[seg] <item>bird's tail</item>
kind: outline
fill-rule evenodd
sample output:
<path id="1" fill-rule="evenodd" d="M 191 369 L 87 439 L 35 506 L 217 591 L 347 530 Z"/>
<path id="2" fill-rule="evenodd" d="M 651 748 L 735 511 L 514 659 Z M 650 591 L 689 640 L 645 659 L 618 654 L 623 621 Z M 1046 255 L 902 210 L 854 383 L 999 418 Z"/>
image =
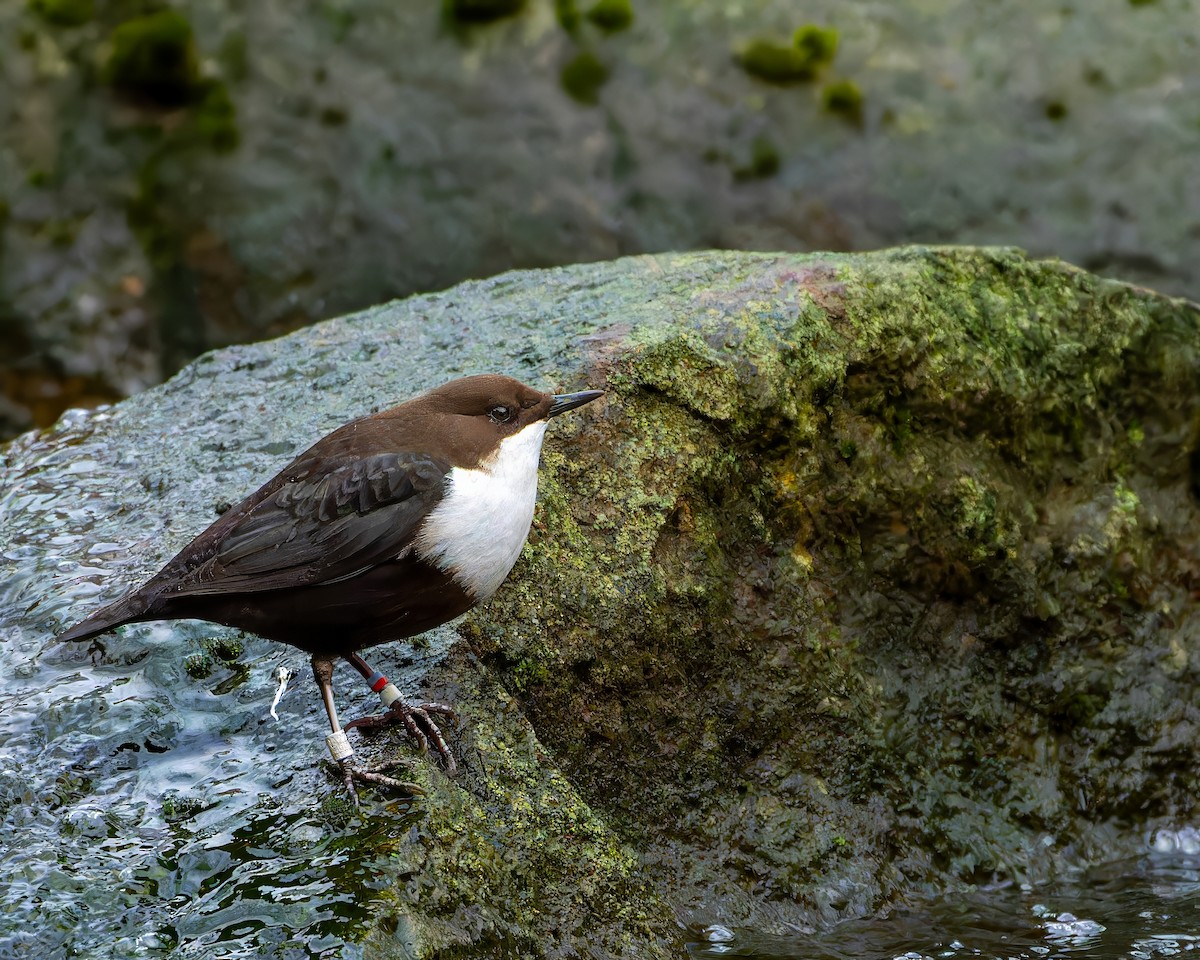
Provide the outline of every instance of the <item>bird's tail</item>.
<path id="1" fill-rule="evenodd" d="M 58 642 L 70 642 L 86 640 L 106 632 L 118 626 L 139 621 L 153 618 L 149 611 L 149 604 L 142 594 L 134 592 L 104 607 L 57 637 Z"/>

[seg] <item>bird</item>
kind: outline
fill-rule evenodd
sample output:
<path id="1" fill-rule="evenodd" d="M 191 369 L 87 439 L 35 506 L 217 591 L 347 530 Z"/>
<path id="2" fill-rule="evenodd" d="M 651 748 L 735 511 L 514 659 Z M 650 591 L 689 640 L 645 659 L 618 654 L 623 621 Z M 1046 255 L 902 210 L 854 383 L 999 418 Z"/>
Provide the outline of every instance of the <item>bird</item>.
<path id="1" fill-rule="evenodd" d="M 61 642 L 85 641 L 125 624 L 157 620 L 198 619 L 237 628 L 308 652 L 331 730 L 325 741 L 355 805 L 359 803 L 355 782 L 408 786 L 356 761 L 346 730 L 400 723 L 425 752 L 431 739 L 450 774 L 456 766 L 434 715 L 454 716 L 445 703 L 408 704 L 393 684 L 358 653 L 377 644 L 413 637 L 462 615 L 493 594 L 509 574 L 523 548 L 533 519 L 542 442 L 551 419 L 603 396 L 602 389 L 553 395 L 497 373 L 454 379 L 392 408 L 351 421 L 327 434 L 189 542 L 148 581 L 60 634 Z M 334 701 L 332 677 L 336 660 L 349 662 L 379 696 L 386 712 L 341 725 Z"/>

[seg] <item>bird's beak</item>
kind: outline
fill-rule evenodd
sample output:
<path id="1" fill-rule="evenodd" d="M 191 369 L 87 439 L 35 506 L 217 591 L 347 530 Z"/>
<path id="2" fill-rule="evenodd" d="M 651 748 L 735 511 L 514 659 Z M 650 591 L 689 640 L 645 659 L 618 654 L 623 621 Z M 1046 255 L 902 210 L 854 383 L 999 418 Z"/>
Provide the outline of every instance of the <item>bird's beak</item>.
<path id="1" fill-rule="evenodd" d="M 553 396 L 553 403 L 549 411 L 548 417 L 552 418 L 562 413 L 583 405 L 603 395 L 604 391 L 600 390 L 588 390 L 575 393 Z"/>

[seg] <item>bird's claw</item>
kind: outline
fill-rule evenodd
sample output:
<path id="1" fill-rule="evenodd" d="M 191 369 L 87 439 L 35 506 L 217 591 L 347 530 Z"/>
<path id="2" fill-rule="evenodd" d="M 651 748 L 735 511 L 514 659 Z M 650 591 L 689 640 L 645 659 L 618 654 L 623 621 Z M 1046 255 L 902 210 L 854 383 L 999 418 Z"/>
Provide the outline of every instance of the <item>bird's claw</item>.
<path id="1" fill-rule="evenodd" d="M 396 779 L 381 772 L 395 766 L 395 762 L 366 766 L 360 766 L 353 763 L 348 758 L 338 762 L 338 766 L 342 781 L 356 809 L 361 805 L 354 785 L 355 781 L 401 791 L 410 795 L 423 795 L 425 791 L 419 785 Z"/>
<path id="2" fill-rule="evenodd" d="M 356 719 L 346 724 L 344 729 L 375 730 L 401 722 L 410 736 L 416 741 L 423 753 L 429 750 L 430 739 L 444 762 L 447 774 L 454 775 L 457 771 L 457 765 L 441 731 L 431 714 L 440 714 L 453 719 L 455 715 L 452 707 L 442 702 L 429 702 L 418 705 L 409 705 L 400 700 L 396 700 L 388 707 L 388 713 Z"/>

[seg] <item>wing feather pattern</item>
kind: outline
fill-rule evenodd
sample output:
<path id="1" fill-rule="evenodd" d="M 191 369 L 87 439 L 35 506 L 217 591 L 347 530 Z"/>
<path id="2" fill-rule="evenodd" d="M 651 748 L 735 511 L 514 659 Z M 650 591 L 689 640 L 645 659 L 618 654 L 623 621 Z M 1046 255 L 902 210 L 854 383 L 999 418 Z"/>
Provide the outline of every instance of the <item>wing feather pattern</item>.
<path id="1" fill-rule="evenodd" d="M 290 481 L 252 507 L 227 530 L 210 558 L 193 568 L 171 593 L 174 597 L 262 591 L 332 582 L 353 576 L 400 555 L 410 547 L 419 524 L 442 497 L 448 463 L 416 453 L 389 453 L 345 461 L 332 469 Z"/>

